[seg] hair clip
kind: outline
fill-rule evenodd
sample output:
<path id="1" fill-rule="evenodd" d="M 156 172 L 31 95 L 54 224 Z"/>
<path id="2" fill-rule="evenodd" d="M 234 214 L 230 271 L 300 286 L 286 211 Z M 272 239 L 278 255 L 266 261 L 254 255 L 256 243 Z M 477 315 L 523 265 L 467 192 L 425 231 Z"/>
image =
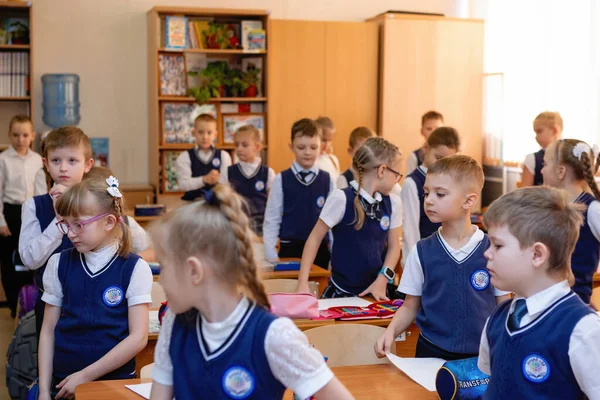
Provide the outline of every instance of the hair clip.
<path id="1" fill-rule="evenodd" d="M 590 150 L 591 152 L 590 146 L 583 142 L 579 142 L 574 146 L 573 150 L 573 154 L 577 159 L 581 161 L 581 157 L 584 152 L 589 154 Z"/>
<path id="2" fill-rule="evenodd" d="M 600 153 L 600 146 L 599 146 L 596 144 L 594 144 L 592 148 L 592 150 L 594 157 L 597 157 Z"/>
<path id="3" fill-rule="evenodd" d="M 122 197 L 122 195 L 118 188 L 119 184 L 119 183 L 118 179 L 111 175 L 110 177 L 106 179 L 106 181 L 109 187 L 107 189 L 108 193 L 113 197 L 120 198 Z"/>

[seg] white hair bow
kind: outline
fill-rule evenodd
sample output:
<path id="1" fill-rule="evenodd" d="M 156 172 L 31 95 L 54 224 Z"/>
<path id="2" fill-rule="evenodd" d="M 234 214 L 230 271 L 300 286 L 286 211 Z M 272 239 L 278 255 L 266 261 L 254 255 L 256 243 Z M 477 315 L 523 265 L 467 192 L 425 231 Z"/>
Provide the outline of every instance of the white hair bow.
<path id="1" fill-rule="evenodd" d="M 589 154 L 590 150 L 591 152 L 590 146 L 583 142 L 579 142 L 574 146 L 573 151 L 573 155 L 579 160 L 581 160 L 581 157 L 584 152 Z"/>
<path id="2" fill-rule="evenodd" d="M 109 187 L 108 186 L 107 190 L 112 197 L 122 198 L 122 195 L 118 188 L 119 184 L 119 183 L 118 179 L 111 175 L 110 177 L 106 179 L 106 181 Z"/>

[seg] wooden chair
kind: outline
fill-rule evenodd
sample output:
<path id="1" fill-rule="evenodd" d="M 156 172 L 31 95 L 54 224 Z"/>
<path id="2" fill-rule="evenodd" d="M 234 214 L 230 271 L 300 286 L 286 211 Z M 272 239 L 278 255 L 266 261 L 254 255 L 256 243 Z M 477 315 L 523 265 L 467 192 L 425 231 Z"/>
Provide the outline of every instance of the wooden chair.
<path id="1" fill-rule="evenodd" d="M 262 281 L 264 287 L 267 293 L 267 294 L 279 292 L 282 293 L 295 293 L 298 283 L 297 279 L 268 279 Z M 318 282 L 309 282 L 309 289 L 311 293 L 318 294 Z"/>
<path id="2" fill-rule="evenodd" d="M 154 363 L 146 365 L 141 369 L 140 374 L 140 379 L 151 379 L 152 377 L 152 371 Z"/>
<path id="3" fill-rule="evenodd" d="M 328 365 L 332 367 L 362 365 L 383 364 L 390 362 L 385 358 L 381 359 L 377 358 L 374 351 L 374 345 L 381 335 L 385 332 L 385 328 L 364 324 L 336 324 L 332 325 L 328 325 L 304 331 L 310 343 L 316 347 L 325 357 L 328 357 Z M 391 353 L 396 354 L 396 343 L 394 342 L 391 349 Z"/>
<path id="4" fill-rule="evenodd" d="M 161 306 L 161 303 L 166 301 L 166 295 L 163 288 L 162 287 L 158 282 L 153 282 L 151 293 L 152 301 L 151 307 L 156 308 Z"/>

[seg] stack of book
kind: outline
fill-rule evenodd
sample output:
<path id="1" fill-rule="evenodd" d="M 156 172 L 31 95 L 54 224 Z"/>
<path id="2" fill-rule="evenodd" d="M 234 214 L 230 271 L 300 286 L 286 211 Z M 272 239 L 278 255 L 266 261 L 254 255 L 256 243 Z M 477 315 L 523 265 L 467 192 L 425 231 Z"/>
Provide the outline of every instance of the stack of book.
<path id="1" fill-rule="evenodd" d="M 29 54 L 24 52 L 0 52 L 0 97 L 24 97 L 29 95 Z"/>

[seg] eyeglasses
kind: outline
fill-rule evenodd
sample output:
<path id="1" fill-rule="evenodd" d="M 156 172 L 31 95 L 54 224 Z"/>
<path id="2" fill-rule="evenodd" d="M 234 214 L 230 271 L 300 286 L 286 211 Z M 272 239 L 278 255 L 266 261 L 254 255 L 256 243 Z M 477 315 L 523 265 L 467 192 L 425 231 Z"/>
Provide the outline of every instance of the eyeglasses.
<path id="1" fill-rule="evenodd" d="M 84 229 L 85 226 L 106 216 L 111 215 L 110 213 L 105 213 L 100 215 L 93 217 L 87 220 L 70 224 L 64 221 L 60 221 L 56 223 L 56 225 L 60 232 L 64 234 L 68 234 L 69 230 L 76 235 L 80 234 Z"/>
<path id="2" fill-rule="evenodd" d="M 382 165 L 383 166 L 388 170 L 396 175 L 396 183 L 400 181 L 404 175 L 399 172 L 386 165 Z M 379 168 L 381 165 L 380 166 L 376 167 Z"/>

